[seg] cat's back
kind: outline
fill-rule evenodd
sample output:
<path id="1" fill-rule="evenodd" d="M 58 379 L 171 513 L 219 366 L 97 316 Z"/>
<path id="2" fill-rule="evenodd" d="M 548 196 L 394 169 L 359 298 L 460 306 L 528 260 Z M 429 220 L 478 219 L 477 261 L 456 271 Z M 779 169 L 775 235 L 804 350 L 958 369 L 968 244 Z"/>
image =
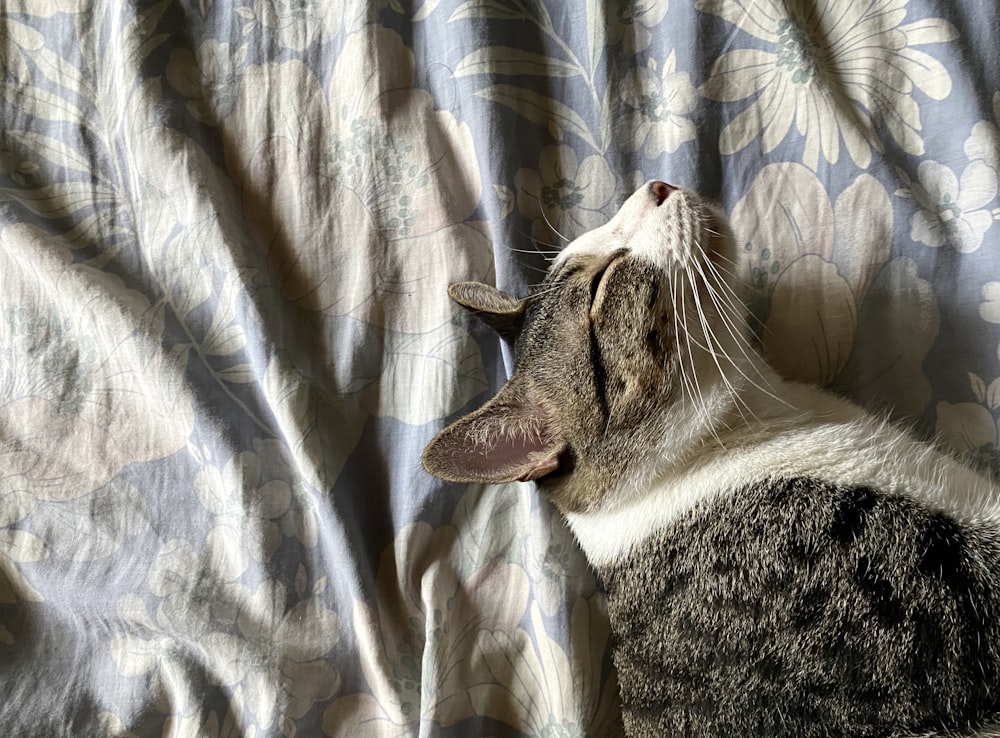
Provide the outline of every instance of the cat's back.
<path id="1" fill-rule="evenodd" d="M 1000 719 L 1000 548 L 994 528 L 960 520 L 913 499 L 866 486 L 833 484 L 804 476 L 760 481 L 694 506 L 625 554 L 599 565 L 617 641 L 615 659 L 631 735 L 871 736 L 963 734 Z"/>

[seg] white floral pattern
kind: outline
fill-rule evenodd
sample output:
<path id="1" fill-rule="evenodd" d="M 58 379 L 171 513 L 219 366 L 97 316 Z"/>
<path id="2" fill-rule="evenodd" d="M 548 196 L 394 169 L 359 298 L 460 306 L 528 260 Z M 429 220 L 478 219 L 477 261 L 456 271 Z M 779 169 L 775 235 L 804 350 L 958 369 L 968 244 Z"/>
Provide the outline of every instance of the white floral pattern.
<path id="1" fill-rule="evenodd" d="M 110 650 L 120 672 L 127 677 L 150 676 L 152 692 L 168 713 L 197 720 L 201 692 L 213 685 L 224 688 L 237 715 L 249 714 L 265 730 L 275 723 L 301 718 L 316 701 L 326 700 L 336 692 L 340 682 L 339 672 L 327 656 L 340 639 L 338 618 L 320 599 L 321 588 L 287 608 L 287 595 L 282 585 L 267 581 L 251 592 L 232 580 L 233 564 L 221 550 L 200 562 L 191 548 L 180 542 L 158 560 L 150 576 L 151 592 L 164 598 L 151 617 L 142 601 L 131 595 L 120 602 L 120 610 L 131 631 L 113 639 Z M 198 593 L 192 598 L 190 578 L 195 571 Z M 212 664 L 211 674 L 202 672 L 198 664 Z"/>
<path id="2" fill-rule="evenodd" d="M 419 453 L 438 428 L 494 391 L 510 367 L 510 351 L 446 298 L 449 282 L 480 279 L 522 296 L 538 280 L 542 257 L 609 217 L 631 190 L 651 178 L 700 189 L 732 214 L 744 261 L 732 266 L 747 283 L 763 346 L 781 370 L 914 419 L 970 460 L 1000 475 L 1000 191 L 1000 92 L 996 89 L 997 45 L 942 0 L 700 0 L 697 4 L 663 0 L 515 0 L 147 2 L 8 0 L 0 5 L 0 667 L 0 722 L 6 735 L 252 738 L 437 735 L 621 736 L 607 619 L 595 577 L 559 516 L 525 484 L 460 489 L 422 474 Z M 1000 9 L 985 2 L 974 19 L 984 29 L 1000 24 Z"/>
<path id="3" fill-rule="evenodd" d="M 646 50 L 652 42 L 652 32 L 663 20 L 669 8 L 669 0 L 612 0 L 608 3 L 609 29 L 609 41 L 614 44 L 622 44 L 624 51 L 631 55 Z"/>
<path id="4" fill-rule="evenodd" d="M 971 162 L 981 161 L 995 172 L 1000 173 L 1000 92 L 994 92 L 992 100 L 992 120 L 983 120 L 976 123 L 973 127 L 964 145 L 964 152 Z"/>
<path id="5" fill-rule="evenodd" d="M 608 635 L 608 631 L 598 631 L 589 639 L 577 639 L 572 645 L 577 651 L 573 655 L 586 666 L 574 671 L 564 649 L 547 634 L 539 608 L 533 605 L 531 615 L 535 644 L 526 630 L 480 632 L 478 646 L 481 657 L 494 680 L 470 688 L 469 698 L 477 712 L 515 725 L 526 734 L 537 736 L 625 735 L 616 717 L 617 682 L 613 680 L 601 687 L 600 682 L 602 656 Z M 576 633 L 591 633 L 587 620 L 605 621 L 607 615 L 594 602 L 580 598 L 574 604 L 571 619 L 572 630 Z"/>
<path id="6" fill-rule="evenodd" d="M 988 381 L 978 374 L 970 371 L 967 375 L 972 401 L 949 402 L 941 400 L 936 407 L 936 432 L 941 442 L 976 465 L 1000 476 L 1000 424 L 993 413 L 1000 413 L 1000 375 Z M 982 289 L 978 313 L 980 318 L 990 324 L 1000 324 L 1000 280 L 985 283 Z M 996 356 L 1000 362 L 1000 344 Z"/>
<path id="7" fill-rule="evenodd" d="M 946 67 L 918 46 L 955 40 L 957 33 L 952 24 L 937 18 L 904 23 L 907 0 L 874 0 L 868 3 L 851 0 L 824 0 L 817 6 L 797 0 L 699 0 L 696 8 L 723 18 L 754 38 L 758 44 L 725 52 L 713 65 L 712 76 L 702 87 L 703 95 L 722 102 L 737 102 L 755 94 L 754 100 L 724 127 L 720 140 L 721 153 L 735 154 L 760 135 L 762 153 L 772 152 L 783 142 L 794 124 L 797 132 L 804 137 L 802 162 L 815 171 L 821 158 L 832 164 L 839 162 L 841 139 L 853 163 L 862 168 L 870 167 L 873 149 L 881 150 L 874 124 L 883 121 L 894 142 L 910 154 L 924 153 L 920 112 L 914 88 L 936 101 L 950 95 L 952 82 Z"/>
<path id="8" fill-rule="evenodd" d="M 852 389 L 862 398 L 883 397 L 904 415 L 920 415 L 929 399 L 930 387 L 920 365 L 939 331 L 939 316 L 935 297 L 908 257 L 892 257 L 894 211 L 886 189 L 869 175 L 861 175 L 832 202 L 815 174 L 801 164 L 773 164 L 763 168 L 734 209 L 733 218 L 745 226 L 738 237 L 746 256 L 746 275 L 756 312 L 762 318 L 761 335 L 766 357 L 787 378 L 841 388 L 845 372 L 855 380 Z M 858 333 L 862 324 L 877 336 L 864 352 L 865 363 L 858 363 L 857 342 L 867 338 Z M 905 331 L 906 341 L 894 339 Z"/>
<path id="9" fill-rule="evenodd" d="M 905 186 L 896 192 L 902 197 L 914 199 L 919 207 L 910 218 L 910 236 L 914 241 L 936 248 L 947 245 L 962 253 L 972 253 L 982 246 L 986 234 L 1000 217 L 1000 208 L 990 210 L 988 206 L 996 200 L 1000 186 L 1000 92 L 993 96 L 993 120 L 981 120 L 974 125 L 963 147 L 968 160 L 959 177 L 950 167 L 930 159 L 920 162 L 917 172 L 917 181 L 913 181 L 905 172 L 900 174 Z"/>
<path id="10" fill-rule="evenodd" d="M 542 151 L 537 169 L 520 169 L 514 177 L 518 209 L 523 216 L 532 220 L 532 234 L 536 241 L 544 244 L 560 239 L 564 241 L 573 239 L 606 221 L 612 215 L 610 205 L 616 189 L 615 177 L 603 156 L 591 155 L 581 161 L 569 146 L 548 146 Z"/>
<path id="11" fill-rule="evenodd" d="M 488 561 L 466 578 L 459 577 L 457 564 L 448 558 L 458 550 L 456 529 L 447 526 L 434 530 L 424 523 L 408 526 L 382 556 L 378 572 L 379 601 L 375 612 L 364 602 L 355 603 L 354 618 L 360 625 L 362 667 L 371 693 L 350 694 L 333 703 L 324 717 L 324 729 L 329 736 L 406 735 L 422 720 L 432 720 L 442 725 L 452 725 L 474 714 L 467 688 L 490 677 L 482 662 L 473 658 L 477 635 L 483 631 L 511 631 L 520 621 L 527 605 L 528 583 L 524 570 L 499 558 Z"/>
<path id="12" fill-rule="evenodd" d="M 963 171 L 960 179 L 948 168 L 932 160 L 924 160 L 918 168 L 919 182 L 912 187 L 912 194 L 921 207 L 911 218 L 910 236 L 914 240 L 932 247 L 940 247 L 946 244 L 963 253 L 971 253 L 982 245 L 985 233 L 993 225 L 993 214 L 984 207 L 996 198 L 998 187 L 997 171 L 981 160 L 973 161 Z"/>
<path id="13" fill-rule="evenodd" d="M 239 71 L 245 62 L 248 51 L 246 45 L 234 50 L 231 44 L 218 42 L 214 39 L 209 39 L 199 46 L 195 55 L 185 48 L 179 48 L 172 53 L 167 69 L 167 80 L 178 92 L 188 99 L 186 106 L 191 115 L 202 122 L 213 123 L 229 114 L 235 103 L 235 94 L 239 87 L 240 78 Z"/>
<path id="14" fill-rule="evenodd" d="M 676 71 L 676 56 L 672 54 L 664 63 L 658 80 L 656 73 L 656 65 L 652 64 L 648 69 L 640 68 L 636 69 L 625 89 L 623 99 L 630 116 L 628 129 L 632 134 L 632 138 L 624 142 L 627 148 L 633 149 L 641 147 L 646 158 L 653 159 L 664 153 L 675 153 L 682 144 L 693 140 L 697 134 L 692 116 L 696 95 L 688 73 Z"/>
<path id="15" fill-rule="evenodd" d="M 371 305 L 385 305 L 396 329 L 416 334 L 439 327 L 450 314 L 428 296 L 439 294 L 461 274 L 486 279 L 490 271 L 488 238 L 476 225 L 467 222 L 479 203 L 480 177 L 468 127 L 446 112 L 434 111 L 431 96 L 412 85 L 412 55 L 395 32 L 369 26 L 348 38 L 325 92 L 313 71 L 296 61 L 250 67 L 246 71 L 235 108 L 223 123 L 234 145 L 227 151 L 230 170 L 243 184 L 244 209 L 252 223 L 255 240 L 268 259 L 269 274 L 284 297 L 306 309 L 332 315 L 376 315 Z M 378 240 L 386 246 L 373 258 L 336 259 L 333 249 L 358 238 Z M 374 53 L 393 60 L 391 76 L 372 76 L 361 73 Z M 285 118 L 280 128 L 267 134 L 270 119 L 279 111 L 295 111 L 299 118 Z M 454 191 L 444 197 L 431 184 L 449 182 Z M 421 126 L 422 138 L 413 141 L 405 135 L 411 126 Z M 277 94 L 266 100 L 257 95 L 259 89 L 274 89 Z M 262 192 L 252 184 L 272 180 L 276 185 Z M 315 183 L 303 198 L 302 182 Z M 382 108 L 396 111 L 391 117 L 380 114 Z M 374 160 L 361 156 L 361 152 L 373 152 Z M 419 251 L 423 258 L 406 260 Z M 293 246 L 311 244 L 302 252 Z M 301 130 L 299 120 L 309 121 Z"/>

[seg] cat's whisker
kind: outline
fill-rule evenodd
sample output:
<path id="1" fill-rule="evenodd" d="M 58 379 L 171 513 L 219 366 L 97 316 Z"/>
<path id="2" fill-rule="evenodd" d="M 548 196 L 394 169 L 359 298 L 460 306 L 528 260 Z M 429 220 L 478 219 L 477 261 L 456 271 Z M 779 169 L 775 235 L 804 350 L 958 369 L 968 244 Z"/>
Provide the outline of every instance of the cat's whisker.
<path id="1" fill-rule="evenodd" d="M 703 416 L 707 420 L 712 414 L 705 396 L 701 388 L 693 351 L 691 345 L 693 338 L 689 325 L 683 287 L 684 279 L 679 279 L 677 283 L 681 285 L 681 298 L 682 324 L 684 328 L 685 341 L 687 345 L 688 355 L 690 359 L 691 374 Z M 724 449 L 725 445 L 718 433 L 714 423 L 706 422 L 708 432 L 720 447 Z M 700 309 L 697 298 L 696 289 L 692 290 L 692 301 L 696 308 Z M 685 276 L 689 276 L 689 272 L 684 272 Z M 710 348 L 709 353 L 715 357 Z M 696 287 L 692 284 L 692 288 Z"/>
<path id="2" fill-rule="evenodd" d="M 738 282 L 746 286 L 749 286 L 745 279 L 735 271 L 729 267 L 718 264 L 714 264 L 710 258 L 706 258 L 704 263 L 715 273 L 720 276 L 725 275 L 735 282 Z M 736 295 L 736 291 L 728 284 L 726 286 L 733 295 Z"/>
<path id="3" fill-rule="evenodd" d="M 727 282 L 715 269 L 709 260 L 696 259 L 694 263 L 707 288 L 714 292 L 713 301 L 717 295 L 718 299 L 723 301 L 728 309 L 734 314 L 739 314 L 745 312 L 745 307 L 733 289 Z M 715 277 L 715 285 L 709 277 L 708 271 Z"/>
<path id="4" fill-rule="evenodd" d="M 750 342 L 745 329 L 741 330 L 733 316 L 745 311 L 740 309 L 742 304 L 726 298 L 725 294 L 717 294 L 716 289 L 702 267 L 702 263 L 709 263 L 696 258 L 693 262 L 702 280 L 703 286 L 715 308 L 721 323 L 733 340 L 749 366 L 755 367 L 764 384 L 769 384 L 750 352 Z M 723 352 L 724 357 L 743 378 L 753 386 L 774 398 L 773 390 L 762 386 L 747 375 L 742 366 L 727 353 Z M 759 419 L 726 374 L 719 366 L 723 379 L 735 401 L 740 402 L 755 420 Z M 715 337 L 715 344 L 722 345 L 713 332 L 710 323 L 703 316 L 703 323 L 710 345 Z M 741 416 L 746 421 L 741 409 L 737 406 Z M 699 301 L 699 312 L 702 308 Z M 694 277 L 690 275 L 693 284 Z"/>
<path id="5" fill-rule="evenodd" d="M 777 401 L 787 405 L 785 401 L 776 395 L 773 388 L 750 351 L 750 342 L 745 331 L 740 330 L 732 315 L 738 313 L 736 306 L 731 303 L 727 305 L 719 304 L 724 299 L 722 295 L 717 295 L 714 287 L 698 260 L 694 262 L 702 279 L 706 292 L 713 303 L 720 318 L 720 322 L 734 340 L 738 348 L 749 366 L 754 368 L 761 382 L 757 382 L 746 373 L 731 357 L 726 356 L 743 378 L 756 388 Z M 726 307 L 732 310 L 731 314 L 727 314 Z"/>
<path id="6" fill-rule="evenodd" d="M 508 251 L 521 254 L 535 255 L 540 256 L 548 262 L 550 262 L 554 259 L 556 254 L 549 255 L 543 249 L 523 249 L 508 245 L 503 247 Z"/>
<path id="7" fill-rule="evenodd" d="M 691 353 L 690 338 L 680 325 L 679 314 L 674 309 L 674 340 L 677 347 L 677 364 L 681 374 L 681 379 L 689 400 L 694 407 L 702 404 L 702 398 L 694 379 L 694 358 Z M 682 336 L 687 346 L 687 357 L 685 357 L 681 344 Z M 680 304 L 674 299 L 674 305 Z M 684 368 L 689 365 L 690 371 Z"/>
<path id="8" fill-rule="evenodd" d="M 550 252 L 554 258 L 561 250 L 561 246 L 537 238 L 534 234 L 530 234 L 520 229 L 519 233 L 529 239 L 534 244 L 545 247 L 545 249 L 539 249 L 539 252 Z"/>
<path id="9" fill-rule="evenodd" d="M 549 273 L 549 269 L 547 268 L 522 263 L 521 265 L 530 269 L 536 272 L 547 276 Z"/>
<path id="10" fill-rule="evenodd" d="M 544 208 L 540 204 L 540 212 L 543 219 L 553 233 L 564 241 L 568 243 L 573 240 L 560 232 L 549 220 Z"/>
<path id="11" fill-rule="evenodd" d="M 551 232 L 567 243 L 571 242 L 573 239 L 570 238 L 561 233 L 552 223 L 549 219 L 545 211 L 545 208 L 539 196 L 526 192 L 524 193 L 530 197 L 532 197 L 538 202 L 539 212 L 543 220 L 549 228 Z"/>
<path id="12" fill-rule="evenodd" d="M 756 315 L 748 310 L 740 297 L 726 279 L 721 275 L 726 274 L 732 279 L 746 285 L 746 281 L 736 273 L 718 264 L 714 264 L 712 260 L 706 258 L 702 263 L 714 274 L 718 283 L 727 294 L 734 307 L 734 311 L 738 313 L 745 312 L 748 321 L 758 324 L 765 331 L 769 330 L 762 320 Z"/>
<path id="13" fill-rule="evenodd" d="M 739 313 L 746 313 L 746 321 L 758 324 L 763 330 L 768 330 L 762 320 L 755 314 L 748 311 L 743 299 L 733 286 L 733 282 L 738 283 L 749 289 L 750 286 L 742 276 L 727 268 L 715 263 L 709 258 L 702 262 L 712 274 L 721 292 L 725 293 L 727 302 L 732 305 L 734 312 Z"/>
<path id="14" fill-rule="evenodd" d="M 686 271 L 685 275 L 691 284 L 692 290 L 695 295 L 694 303 L 697 310 L 698 318 L 702 328 L 702 333 L 708 345 L 706 350 L 718 370 L 720 378 L 727 389 L 733 401 L 733 405 L 745 423 L 749 428 L 750 422 L 744 413 L 744 408 L 754 415 L 748 404 L 739 391 L 732 383 L 727 373 L 723 368 L 719 358 L 719 353 L 735 368 L 739 371 L 738 365 L 722 349 L 721 344 L 715 336 L 700 301 L 697 297 L 697 285 L 695 281 L 695 275 L 690 271 Z"/>
<path id="15" fill-rule="evenodd" d="M 533 249 L 518 248 L 509 244 L 503 244 L 503 248 L 511 253 L 524 254 L 534 256 L 540 256 L 546 263 L 550 265 L 558 255 L 560 249 L 554 245 L 545 243 L 520 230 L 520 235 L 527 237 L 531 243 L 537 246 Z M 540 248 L 542 245 L 549 248 Z"/>
<path id="16" fill-rule="evenodd" d="M 682 388 L 687 392 L 692 404 L 697 402 L 694 386 L 689 378 L 685 368 L 684 356 L 681 347 L 681 330 L 679 325 L 678 314 L 676 307 L 679 303 L 677 297 L 677 291 L 672 272 L 667 273 L 669 287 L 671 296 L 671 303 L 674 307 L 672 313 L 674 332 L 674 338 L 678 359 L 678 364 L 682 380 Z"/>
<path id="17" fill-rule="evenodd" d="M 741 265 L 740 263 L 720 251 L 716 251 L 712 253 L 718 258 L 726 262 L 731 265 L 735 269 L 739 269 Z"/>
<path id="18" fill-rule="evenodd" d="M 743 347 L 737 344 L 737 346 L 747 359 L 747 365 L 753 369 L 755 374 L 761 381 L 758 381 L 748 374 L 744 369 L 742 365 L 734 361 L 729 356 L 725 356 L 732 364 L 737 373 L 750 385 L 768 397 L 785 406 L 792 408 L 794 407 L 775 393 L 774 389 L 766 376 L 757 365 L 760 360 L 747 354 Z M 740 397 L 742 401 L 742 395 Z"/>

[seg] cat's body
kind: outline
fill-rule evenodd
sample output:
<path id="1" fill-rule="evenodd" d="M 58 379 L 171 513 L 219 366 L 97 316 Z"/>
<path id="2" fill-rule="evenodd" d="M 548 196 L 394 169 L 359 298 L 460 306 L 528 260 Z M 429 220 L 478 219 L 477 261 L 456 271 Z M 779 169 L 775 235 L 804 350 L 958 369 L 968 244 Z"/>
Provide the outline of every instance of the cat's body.
<path id="1" fill-rule="evenodd" d="M 732 242 L 721 214 L 688 193 L 654 182 L 633 195 L 609 224 L 575 241 L 561 253 L 536 295 L 520 302 L 482 285 L 455 285 L 451 295 L 516 342 L 516 369 L 510 381 L 492 402 L 441 432 L 424 453 L 425 467 L 444 478 L 473 481 L 535 480 L 563 513 L 607 590 L 627 730 L 631 736 L 854 736 L 989 735 L 1000 722 L 1000 510 L 992 484 L 901 429 L 819 389 L 783 381 L 769 368 L 747 339 L 746 312 L 739 300 Z"/>

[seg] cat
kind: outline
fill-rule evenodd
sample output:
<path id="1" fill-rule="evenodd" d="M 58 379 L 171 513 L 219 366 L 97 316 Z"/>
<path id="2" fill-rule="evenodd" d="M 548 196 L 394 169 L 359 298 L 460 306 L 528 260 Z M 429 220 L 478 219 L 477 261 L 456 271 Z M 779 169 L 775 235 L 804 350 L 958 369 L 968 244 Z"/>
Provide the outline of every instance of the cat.
<path id="1" fill-rule="evenodd" d="M 515 367 L 511 378 L 490 402 L 442 430 L 423 452 L 425 470 L 445 480 L 490 483 L 531 480 L 560 510 L 606 590 L 626 732 L 630 736 L 1000 736 L 1000 506 L 994 484 L 902 428 L 822 389 L 781 379 L 766 363 L 751 337 L 731 230 L 722 210 L 690 191 L 653 181 L 635 192 L 607 224 L 579 237 L 557 255 L 539 288 L 519 300 L 483 283 L 454 283 L 448 293 L 514 344 Z"/>

